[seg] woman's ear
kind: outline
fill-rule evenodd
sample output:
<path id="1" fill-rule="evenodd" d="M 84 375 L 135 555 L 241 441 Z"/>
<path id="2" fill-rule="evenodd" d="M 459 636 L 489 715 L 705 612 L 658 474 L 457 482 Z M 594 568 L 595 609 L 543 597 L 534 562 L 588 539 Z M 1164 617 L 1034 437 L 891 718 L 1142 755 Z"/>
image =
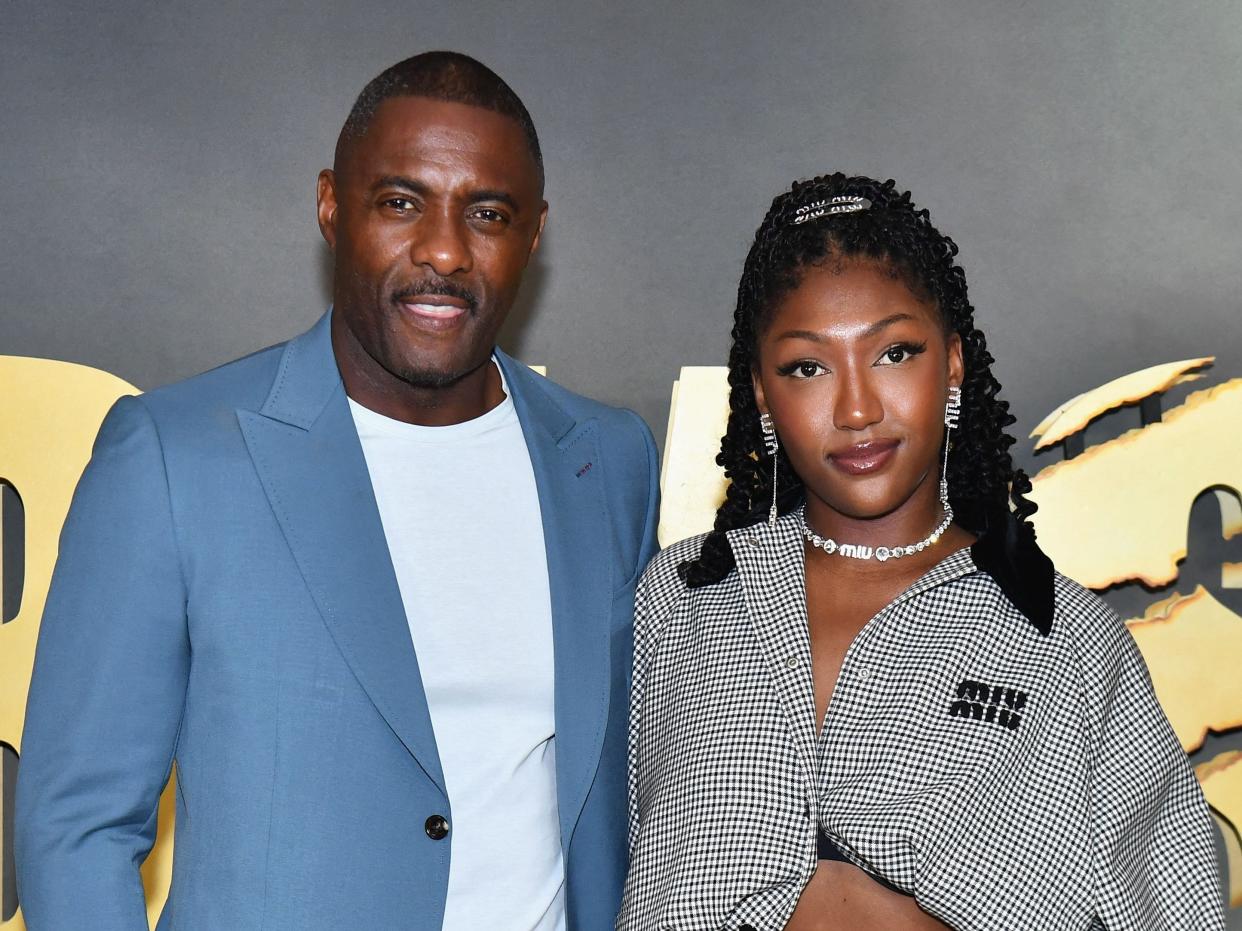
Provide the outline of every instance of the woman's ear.
<path id="1" fill-rule="evenodd" d="M 757 367 L 752 367 L 751 371 L 752 379 L 752 386 L 759 414 L 768 413 L 768 410 L 764 396 L 762 381 Z"/>
<path id="2" fill-rule="evenodd" d="M 964 362 L 961 337 L 958 333 L 954 332 L 947 338 L 947 382 L 949 386 L 959 387 L 963 384 L 965 375 Z"/>

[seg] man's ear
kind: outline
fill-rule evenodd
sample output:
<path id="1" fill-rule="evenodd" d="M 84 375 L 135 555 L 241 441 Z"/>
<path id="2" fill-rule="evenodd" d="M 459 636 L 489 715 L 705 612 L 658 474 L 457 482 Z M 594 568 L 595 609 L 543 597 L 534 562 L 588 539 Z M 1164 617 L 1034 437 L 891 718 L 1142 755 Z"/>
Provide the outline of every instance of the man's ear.
<path id="1" fill-rule="evenodd" d="M 317 214 L 319 227 L 322 235 L 331 250 L 335 250 L 336 242 L 336 228 L 337 206 L 336 178 L 333 169 L 324 169 L 318 174 L 317 189 Z"/>
<path id="2" fill-rule="evenodd" d="M 548 204 L 543 200 L 540 212 L 536 231 L 529 250 L 527 258 L 527 264 L 535 253 L 539 245 L 546 222 L 548 213 Z"/>

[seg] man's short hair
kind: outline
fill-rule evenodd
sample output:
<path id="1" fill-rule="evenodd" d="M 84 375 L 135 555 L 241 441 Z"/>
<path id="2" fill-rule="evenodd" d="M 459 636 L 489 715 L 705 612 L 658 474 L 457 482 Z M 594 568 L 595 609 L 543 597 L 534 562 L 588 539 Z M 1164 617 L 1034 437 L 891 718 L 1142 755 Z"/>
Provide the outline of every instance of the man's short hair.
<path id="1" fill-rule="evenodd" d="M 522 129 L 538 173 L 541 189 L 544 181 L 543 160 L 536 130 L 528 111 L 516 93 L 493 71 L 472 57 L 453 51 L 430 51 L 406 59 L 391 66 L 369 82 L 359 94 L 340 132 L 335 151 L 335 167 L 340 170 L 344 149 L 352 142 L 365 134 L 377 110 L 384 101 L 394 97 L 415 96 L 479 107 L 513 118 Z"/>

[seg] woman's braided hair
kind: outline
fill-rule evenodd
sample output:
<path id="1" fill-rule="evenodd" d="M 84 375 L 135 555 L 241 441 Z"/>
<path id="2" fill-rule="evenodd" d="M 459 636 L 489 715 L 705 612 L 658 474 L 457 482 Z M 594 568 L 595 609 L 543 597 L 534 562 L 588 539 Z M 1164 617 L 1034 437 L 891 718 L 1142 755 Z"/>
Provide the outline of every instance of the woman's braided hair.
<path id="1" fill-rule="evenodd" d="M 729 361 L 730 413 L 717 461 L 729 481 L 725 499 L 697 557 L 681 564 L 678 571 L 690 588 L 713 584 L 725 578 L 736 565 L 725 532 L 763 520 L 772 497 L 772 463 L 764 447 L 752 382 L 752 369 L 757 363 L 757 343 L 780 299 L 798 285 L 805 267 L 858 259 L 875 261 L 939 311 L 947 332 L 956 332 L 961 338 L 965 372 L 960 419 L 948 464 L 949 497 L 959 524 L 977 533 L 987 525 L 987 515 L 1010 507 L 1021 525 L 1037 508 L 1024 495 L 1032 489 L 1028 477 L 1014 466 L 1008 449 L 1016 440 L 1005 431 L 1014 421 L 990 368 L 993 361 L 983 334 L 975 325 L 964 272 L 955 262 L 958 246 L 932 226 L 928 212 L 913 205 L 909 192 L 898 193 L 893 180 L 884 182 L 837 173 L 798 183 L 775 199 L 756 233 L 739 285 Z M 841 195 L 866 197 L 872 206 L 860 211 L 829 214 L 798 225 L 793 222 L 797 208 Z M 805 496 L 802 484 L 782 449 L 778 453 L 778 509 L 783 514 L 796 507 Z"/>

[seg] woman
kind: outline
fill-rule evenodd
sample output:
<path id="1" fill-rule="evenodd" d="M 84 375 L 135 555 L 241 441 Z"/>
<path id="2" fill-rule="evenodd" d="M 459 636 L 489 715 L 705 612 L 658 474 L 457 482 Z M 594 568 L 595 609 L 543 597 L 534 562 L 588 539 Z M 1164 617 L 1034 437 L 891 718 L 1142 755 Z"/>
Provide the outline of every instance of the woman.
<path id="1" fill-rule="evenodd" d="M 1007 414 L 953 245 L 893 183 L 834 175 L 799 184 L 776 199 L 756 234 L 740 283 L 730 359 L 730 419 L 719 458 L 731 482 L 712 531 L 661 552 L 645 573 L 638 595 L 630 748 L 631 868 L 618 927 L 625 929 L 955 929 L 1224 928 L 1208 810 L 1187 761 L 1155 699 L 1141 657 L 1120 620 L 1095 596 L 1056 573 L 1034 542 L 1027 479 L 1010 461 Z"/>

